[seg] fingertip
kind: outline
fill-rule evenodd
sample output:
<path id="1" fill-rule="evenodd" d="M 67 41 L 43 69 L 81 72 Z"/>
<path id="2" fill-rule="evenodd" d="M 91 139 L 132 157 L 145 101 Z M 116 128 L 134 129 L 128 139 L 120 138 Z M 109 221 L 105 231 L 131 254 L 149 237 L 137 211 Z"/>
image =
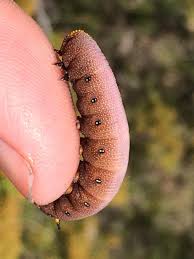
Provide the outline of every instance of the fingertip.
<path id="1" fill-rule="evenodd" d="M 5 126 L 0 128 L 0 138 L 13 147 L 16 152 L 29 162 L 34 177 L 30 187 L 32 198 L 37 204 L 42 205 L 49 203 L 61 196 L 70 185 L 75 174 L 79 163 L 79 133 L 76 127 L 76 116 L 73 108 L 71 96 L 68 87 L 66 83 L 59 80 L 61 76 L 61 70 L 53 65 L 57 60 L 55 52 L 42 31 L 36 23 L 29 17 L 12 1 L 0 1 L 0 40 L 1 44 L 0 53 L 0 116 L 1 124 Z M 29 179 L 23 177 L 20 168 L 16 168 L 12 176 L 16 174 L 17 181 L 12 181 L 21 193 L 28 198 L 29 190 Z"/>

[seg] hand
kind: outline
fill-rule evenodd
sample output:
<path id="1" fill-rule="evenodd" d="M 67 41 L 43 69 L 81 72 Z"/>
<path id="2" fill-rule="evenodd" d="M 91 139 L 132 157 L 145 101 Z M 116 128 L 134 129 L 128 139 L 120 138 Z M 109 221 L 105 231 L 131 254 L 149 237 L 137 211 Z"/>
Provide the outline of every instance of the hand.
<path id="1" fill-rule="evenodd" d="M 79 161 L 79 134 L 76 128 L 76 118 L 71 99 L 68 87 L 64 81 L 60 81 L 61 73 L 60 68 L 52 64 L 57 61 L 55 53 L 52 47 L 38 25 L 29 17 L 12 1 L 7 0 L 5 1 L 0 1 L 0 168 L 21 193 L 26 197 L 30 195 L 32 200 L 38 204 L 43 205 L 53 201 L 62 195 L 69 186 L 77 169 Z"/>

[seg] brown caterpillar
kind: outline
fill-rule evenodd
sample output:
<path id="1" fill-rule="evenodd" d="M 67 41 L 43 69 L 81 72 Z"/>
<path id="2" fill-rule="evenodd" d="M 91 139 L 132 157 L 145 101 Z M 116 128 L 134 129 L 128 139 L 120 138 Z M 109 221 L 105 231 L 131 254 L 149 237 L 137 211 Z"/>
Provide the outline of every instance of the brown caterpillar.
<path id="1" fill-rule="evenodd" d="M 117 192 L 122 182 L 127 169 L 129 152 L 129 131 L 126 117 L 119 91 L 113 74 L 105 58 L 97 44 L 88 34 L 81 30 L 76 30 L 69 34 L 64 40 L 58 54 L 62 57 L 62 61 L 56 64 L 60 66 L 65 70 L 64 79 L 71 83 L 78 97 L 77 107 L 81 115 L 80 122 L 80 131 L 85 136 L 81 140 L 81 145 L 83 149 L 83 161 L 80 160 L 78 171 L 74 179 L 72 184 L 65 194 L 55 201 L 47 205 L 40 207 L 43 212 L 59 220 L 77 220 L 95 214 L 106 206 Z"/>

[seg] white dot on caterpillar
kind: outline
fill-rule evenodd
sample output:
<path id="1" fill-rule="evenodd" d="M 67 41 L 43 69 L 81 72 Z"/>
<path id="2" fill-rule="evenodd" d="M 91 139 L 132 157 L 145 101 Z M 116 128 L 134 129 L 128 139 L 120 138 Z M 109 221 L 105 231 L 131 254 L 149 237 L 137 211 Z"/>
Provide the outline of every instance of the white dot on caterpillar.
<path id="1" fill-rule="evenodd" d="M 97 98 L 95 97 L 91 99 L 91 103 L 96 103 L 97 102 Z"/>
<path id="2" fill-rule="evenodd" d="M 88 82 L 91 81 L 91 76 L 85 76 L 84 80 L 86 81 L 84 82 Z"/>
<path id="3" fill-rule="evenodd" d="M 101 184 L 102 183 L 101 179 L 97 178 L 96 180 L 95 178 L 95 182 L 98 184 Z"/>
<path id="4" fill-rule="evenodd" d="M 85 207 L 90 207 L 90 204 L 88 202 L 84 202 Z"/>
<path id="5" fill-rule="evenodd" d="M 70 216 L 70 213 L 67 211 L 65 211 L 65 214 L 66 216 Z"/>
<path id="6" fill-rule="evenodd" d="M 101 119 L 100 121 L 99 119 L 95 121 L 95 125 L 98 126 L 102 124 Z"/>
<path id="7" fill-rule="evenodd" d="M 106 151 L 102 148 L 98 150 L 99 155 L 100 154 L 104 154 L 105 152 Z"/>

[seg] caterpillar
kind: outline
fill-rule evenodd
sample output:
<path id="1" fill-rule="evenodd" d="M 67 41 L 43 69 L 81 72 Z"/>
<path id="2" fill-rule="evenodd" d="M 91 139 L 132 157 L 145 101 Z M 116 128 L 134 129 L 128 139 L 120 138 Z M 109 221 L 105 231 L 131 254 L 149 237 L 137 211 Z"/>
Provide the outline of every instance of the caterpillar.
<path id="1" fill-rule="evenodd" d="M 57 64 L 64 70 L 64 75 L 62 79 L 71 83 L 73 88 L 77 95 L 77 108 L 81 116 L 79 120 L 79 125 L 82 136 L 80 139 L 82 150 L 82 155 L 77 172 L 71 185 L 62 196 L 52 203 L 39 207 L 43 212 L 57 219 L 57 224 L 59 224 L 59 220 L 77 220 L 95 214 L 104 208 L 113 198 L 118 191 L 126 172 L 128 163 L 129 153 L 129 130 L 125 112 L 115 78 L 108 62 L 95 41 L 88 34 L 81 30 L 77 30 L 72 32 L 64 38 L 61 47 L 57 52 L 61 59 Z"/>

